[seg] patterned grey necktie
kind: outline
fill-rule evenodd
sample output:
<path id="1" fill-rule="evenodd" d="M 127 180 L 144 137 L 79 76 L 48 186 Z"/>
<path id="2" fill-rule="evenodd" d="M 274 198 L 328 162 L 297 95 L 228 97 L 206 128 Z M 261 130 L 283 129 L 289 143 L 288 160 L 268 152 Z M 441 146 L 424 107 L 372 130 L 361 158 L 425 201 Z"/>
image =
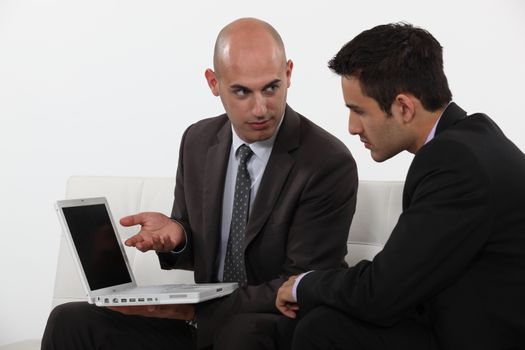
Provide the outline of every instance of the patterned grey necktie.
<path id="1" fill-rule="evenodd" d="M 251 180 L 246 165 L 253 153 L 247 145 L 243 144 L 239 149 L 239 153 L 240 159 L 237 171 L 230 231 L 227 246 L 224 269 L 223 282 L 237 282 L 241 285 L 247 285 L 247 280 L 244 262 L 244 248 L 246 224 L 248 220 L 250 197 Z"/>

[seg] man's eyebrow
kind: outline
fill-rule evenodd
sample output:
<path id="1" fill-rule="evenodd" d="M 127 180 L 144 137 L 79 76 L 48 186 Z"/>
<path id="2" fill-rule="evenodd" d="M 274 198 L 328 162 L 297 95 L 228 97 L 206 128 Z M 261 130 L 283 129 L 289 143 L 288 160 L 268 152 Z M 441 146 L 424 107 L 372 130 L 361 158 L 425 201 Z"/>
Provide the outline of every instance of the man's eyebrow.
<path id="1" fill-rule="evenodd" d="M 345 104 L 346 106 L 347 107 L 352 110 L 361 110 L 361 107 L 358 106 L 353 104 Z"/>
<path id="2" fill-rule="evenodd" d="M 239 84 L 234 84 L 230 86 L 230 89 L 235 90 L 243 90 L 250 91 L 252 90 L 248 88 Z"/>
<path id="3" fill-rule="evenodd" d="M 232 84 L 234 85 L 230 85 L 230 89 L 235 90 L 242 90 L 251 91 L 253 90 L 240 84 Z M 268 89 L 267 88 L 281 83 L 283 81 L 280 79 L 275 79 L 263 86 L 262 90 Z"/>
<path id="4" fill-rule="evenodd" d="M 281 79 L 274 79 L 274 80 L 264 86 L 263 89 L 264 91 L 267 88 L 278 84 L 281 83 Z"/>

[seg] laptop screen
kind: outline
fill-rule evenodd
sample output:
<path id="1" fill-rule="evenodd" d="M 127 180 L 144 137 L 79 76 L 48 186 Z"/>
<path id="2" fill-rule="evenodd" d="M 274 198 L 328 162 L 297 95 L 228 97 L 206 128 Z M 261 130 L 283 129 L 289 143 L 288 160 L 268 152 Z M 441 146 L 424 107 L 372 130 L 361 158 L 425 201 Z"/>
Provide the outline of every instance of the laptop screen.
<path id="1" fill-rule="evenodd" d="M 123 257 L 119 243 L 108 213 L 104 204 L 85 205 L 84 206 L 66 207 L 61 208 L 63 212 L 77 252 L 89 285 L 90 290 L 95 290 L 132 282 L 132 280 Z"/>

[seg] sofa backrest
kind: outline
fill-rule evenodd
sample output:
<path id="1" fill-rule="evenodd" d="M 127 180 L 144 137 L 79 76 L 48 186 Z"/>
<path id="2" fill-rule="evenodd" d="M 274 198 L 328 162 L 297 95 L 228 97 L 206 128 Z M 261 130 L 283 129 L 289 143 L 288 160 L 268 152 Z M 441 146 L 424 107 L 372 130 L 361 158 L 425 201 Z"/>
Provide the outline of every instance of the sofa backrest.
<path id="1" fill-rule="evenodd" d="M 404 182 L 398 181 L 359 181 L 356 211 L 351 226 L 347 243 L 348 253 L 345 259 L 350 266 L 354 265 L 358 262 L 364 259 L 371 260 L 383 247 L 397 222 L 402 210 L 402 194 Z"/>
<path id="2" fill-rule="evenodd" d="M 171 211 L 175 178 L 74 176 L 69 179 L 66 190 L 66 198 L 96 197 L 105 196 L 108 200 L 113 215 L 116 220 L 124 216 L 144 211 L 158 211 L 169 215 Z M 360 181 L 359 186 L 356 213 L 349 233 L 347 262 L 352 265 L 363 259 L 371 259 L 384 245 L 401 212 L 401 204 L 402 182 Z M 133 248 L 125 248 L 138 284 L 179 283 L 193 283 L 193 272 L 178 270 L 167 271 L 160 269 L 156 255 L 152 252 L 142 253 Z M 63 234 L 61 234 L 59 254 L 53 299 L 53 306 L 70 301 L 85 300 L 85 294 L 77 270 L 67 243 Z M 136 233 L 138 228 L 124 228 L 117 224 L 120 236 L 125 239 Z"/>

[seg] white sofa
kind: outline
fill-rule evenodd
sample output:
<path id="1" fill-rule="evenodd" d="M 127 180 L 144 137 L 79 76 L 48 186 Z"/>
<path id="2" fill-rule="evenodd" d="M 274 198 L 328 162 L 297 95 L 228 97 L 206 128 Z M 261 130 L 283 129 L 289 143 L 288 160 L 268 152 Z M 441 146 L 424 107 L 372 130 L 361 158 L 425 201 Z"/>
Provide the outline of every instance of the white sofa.
<path id="1" fill-rule="evenodd" d="M 352 265 L 363 259 L 371 259 L 384 245 L 401 212 L 401 202 L 403 182 L 359 181 L 357 207 L 349 234 L 347 262 Z M 66 190 L 66 198 L 107 196 L 110 207 L 115 218 L 143 211 L 159 211 L 170 215 L 173 197 L 174 178 L 106 177 L 76 176 L 69 179 Z M 67 243 L 62 235 L 60 245 L 52 306 L 71 301 L 85 300 L 85 294 Z M 141 253 L 134 249 L 126 248 L 138 284 L 185 282 L 193 282 L 193 273 L 186 271 L 167 271 L 159 269 L 157 257 L 153 252 Z M 31 350 L 40 348 L 40 340 L 34 339 L 1 346 L 0 350 Z M 135 233 L 137 228 L 120 228 L 120 234 L 124 239 Z"/>

